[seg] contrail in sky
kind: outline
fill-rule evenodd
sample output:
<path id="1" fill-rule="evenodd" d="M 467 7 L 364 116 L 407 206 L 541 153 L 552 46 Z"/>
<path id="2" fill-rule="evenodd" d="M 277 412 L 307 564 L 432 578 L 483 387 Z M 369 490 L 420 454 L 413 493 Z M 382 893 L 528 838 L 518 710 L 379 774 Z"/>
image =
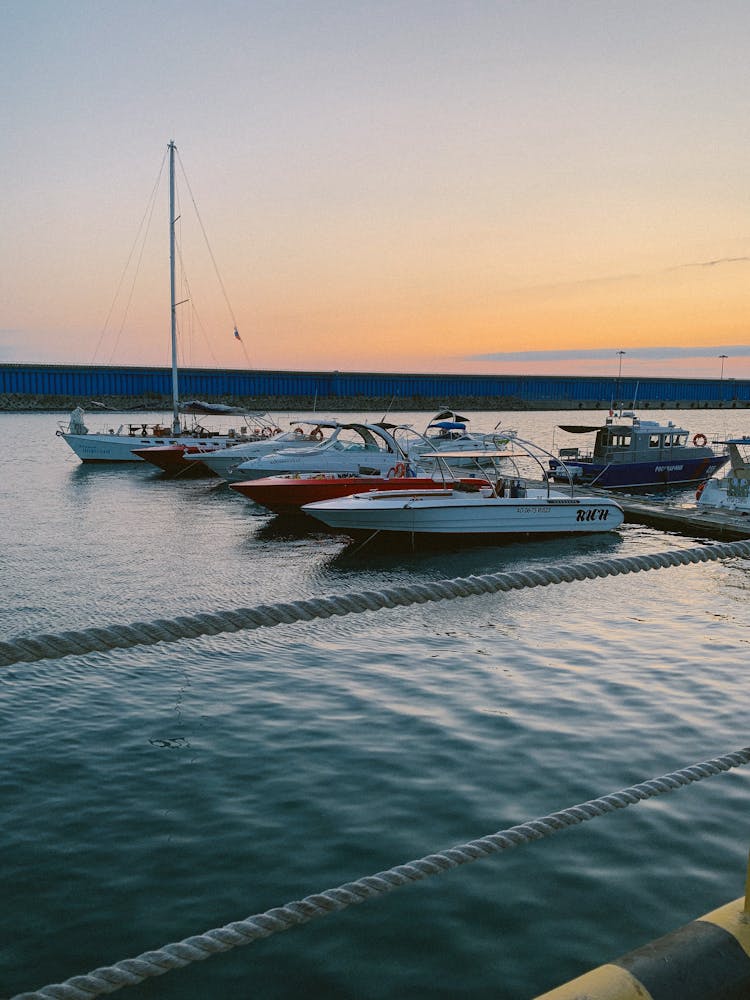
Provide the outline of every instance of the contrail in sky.
<path id="1" fill-rule="evenodd" d="M 524 292 L 538 290 L 573 288 L 581 286 L 603 283 L 611 283 L 637 280 L 691 268 L 711 268 L 726 264 L 750 262 L 750 256 L 738 256 L 736 257 L 726 257 L 703 261 L 688 262 L 652 271 L 636 272 L 585 278 L 558 283 L 520 286 L 513 291 L 518 292 Z"/>
<path id="2" fill-rule="evenodd" d="M 625 352 L 628 359 L 661 360 L 706 357 L 715 357 L 725 354 L 731 357 L 743 357 L 750 356 L 750 345 L 740 345 L 692 347 L 652 347 L 630 348 Z M 588 359 L 601 360 L 615 357 L 617 352 L 610 349 L 580 349 L 576 350 L 548 350 L 513 352 L 496 352 L 472 355 L 467 355 L 465 360 L 480 361 L 542 361 L 565 360 L 583 360 Z"/>

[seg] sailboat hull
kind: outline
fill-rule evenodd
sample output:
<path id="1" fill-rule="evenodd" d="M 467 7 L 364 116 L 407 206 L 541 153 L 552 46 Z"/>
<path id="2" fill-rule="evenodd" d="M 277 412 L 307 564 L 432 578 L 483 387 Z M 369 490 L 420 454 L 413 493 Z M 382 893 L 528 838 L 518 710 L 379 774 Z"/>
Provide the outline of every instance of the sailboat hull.
<path id="1" fill-rule="evenodd" d="M 116 433 L 108 434 L 75 434 L 60 432 L 60 435 L 82 462 L 143 462 L 141 458 L 133 453 L 133 449 L 139 449 L 171 443 L 168 439 L 145 436 L 133 437 Z"/>

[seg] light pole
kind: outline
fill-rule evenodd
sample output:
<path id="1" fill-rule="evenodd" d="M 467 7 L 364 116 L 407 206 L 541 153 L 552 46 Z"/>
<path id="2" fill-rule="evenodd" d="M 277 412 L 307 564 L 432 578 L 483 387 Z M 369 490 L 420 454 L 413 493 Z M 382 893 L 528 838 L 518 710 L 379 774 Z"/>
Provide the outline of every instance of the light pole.
<path id="1" fill-rule="evenodd" d="M 723 384 L 724 364 L 728 357 L 727 355 L 723 354 L 718 357 L 721 359 L 720 386 L 720 405 L 724 406 L 723 405 Z"/>
<path id="2" fill-rule="evenodd" d="M 616 352 L 618 356 L 618 365 L 617 388 L 617 395 L 616 404 L 622 408 L 622 402 L 619 398 L 620 394 L 620 383 L 621 379 L 622 359 L 626 352 L 624 350 L 620 350 Z"/>

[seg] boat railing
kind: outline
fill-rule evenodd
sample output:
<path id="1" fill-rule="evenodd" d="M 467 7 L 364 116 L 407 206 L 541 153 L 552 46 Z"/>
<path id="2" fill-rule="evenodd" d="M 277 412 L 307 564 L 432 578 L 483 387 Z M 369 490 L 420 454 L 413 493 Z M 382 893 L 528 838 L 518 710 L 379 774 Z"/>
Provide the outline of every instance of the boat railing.
<path id="1" fill-rule="evenodd" d="M 403 455 L 407 476 L 412 474 L 417 475 L 427 472 L 424 466 L 420 464 L 419 459 L 430 462 L 434 459 L 437 460 L 437 468 L 429 472 L 429 474 L 440 474 L 443 483 L 454 482 L 457 478 L 449 465 L 439 461 L 440 451 L 429 436 L 417 430 L 410 424 L 401 424 L 393 428 L 393 437 Z M 410 435 L 417 439 L 413 444 L 406 440 L 402 443 L 397 436 L 398 431 L 403 436 Z"/>
<path id="2" fill-rule="evenodd" d="M 521 473 L 515 459 L 529 459 L 538 467 L 549 498 L 551 493 L 550 479 L 541 457 L 549 459 L 554 457 L 551 452 L 537 444 L 515 436 L 512 440 L 513 452 L 498 447 L 491 449 L 488 441 L 484 448 L 466 452 L 454 451 L 438 452 L 419 455 L 423 459 L 434 459 L 447 478 L 455 480 L 455 476 L 449 464 L 452 459 L 471 459 L 476 467 L 475 474 L 480 482 L 482 478 L 498 497 L 498 489 L 502 486 L 505 496 L 505 482 L 514 480 L 525 487 L 526 476 Z M 558 462 L 567 476 L 570 484 L 571 496 L 575 495 L 572 475 L 563 461 Z M 497 463 L 509 461 L 514 470 L 514 475 L 509 477 Z"/>
<path id="3" fill-rule="evenodd" d="M 551 452 L 536 443 L 524 440 L 516 435 L 512 440 L 513 447 L 520 447 L 526 451 L 529 458 L 537 464 L 541 470 L 542 480 L 546 485 L 548 499 L 551 491 L 550 478 L 540 456 L 550 459 L 557 458 Z M 562 469 L 568 480 L 571 497 L 575 495 L 574 478 L 564 459 L 557 455 L 558 466 Z"/>

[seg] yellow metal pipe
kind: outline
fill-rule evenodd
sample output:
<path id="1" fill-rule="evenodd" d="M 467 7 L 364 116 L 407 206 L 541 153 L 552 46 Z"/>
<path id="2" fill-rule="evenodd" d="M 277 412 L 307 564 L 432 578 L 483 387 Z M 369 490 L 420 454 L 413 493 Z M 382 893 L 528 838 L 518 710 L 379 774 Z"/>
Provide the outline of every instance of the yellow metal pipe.
<path id="1" fill-rule="evenodd" d="M 749 863 L 745 898 L 741 897 L 713 911 L 693 922 L 612 962 L 594 969 L 573 980 L 537 997 L 536 1000 L 654 1000 L 655 995 L 694 1000 L 716 1000 L 727 997 L 750 997 L 750 867 Z"/>

